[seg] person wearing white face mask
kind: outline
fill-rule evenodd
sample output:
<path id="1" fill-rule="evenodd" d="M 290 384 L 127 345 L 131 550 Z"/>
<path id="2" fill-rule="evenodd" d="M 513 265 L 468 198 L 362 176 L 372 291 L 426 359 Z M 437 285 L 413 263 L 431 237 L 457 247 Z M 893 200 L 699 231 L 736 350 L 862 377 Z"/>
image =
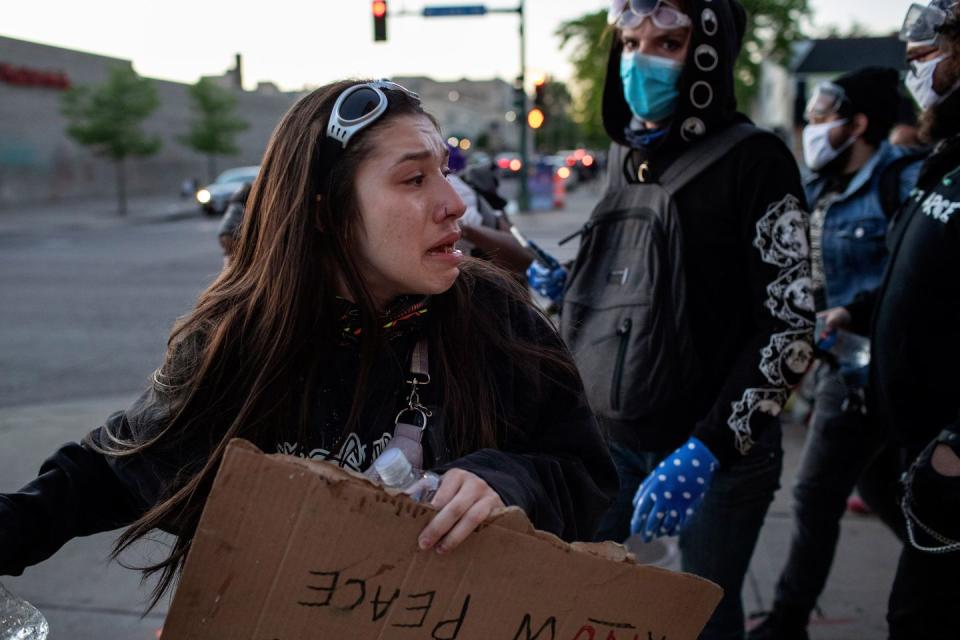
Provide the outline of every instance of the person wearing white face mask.
<path id="1" fill-rule="evenodd" d="M 923 153 L 888 144 L 886 139 L 898 116 L 900 74 L 895 69 L 872 67 L 853 72 L 816 87 L 805 111 L 804 152 L 806 164 L 814 173 L 804 187 L 811 206 L 811 250 L 814 297 L 818 311 L 850 303 L 859 291 L 879 285 L 886 260 L 885 231 L 891 217 L 914 188 Z M 814 407 L 794 491 L 794 528 L 788 557 L 777 584 L 773 609 L 764 621 L 748 635 L 751 640 L 806 640 L 808 621 L 827 580 L 839 536 L 839 524 L 847 500 L 863 469 L 875 458 L 882 443 L 881 429 L 863 407 L 865 368 L 847 363 L 822 363 L 810 373 L 815 377 Z M 869 486 L 860 490 L 875 510 L 887 516 L 881 488 Z"/>
<path id="2" fill-rule="evenodd" d="M 905 527 L 904 544 L 889 601 L 887 617 L 891 639 L 955 639 L 958 635 L 956 605 L 960 600 L 960 393 L 960 369 L 956 367 L 960 352 L 960 93 L 960 8 L 955 2 L 936 0 L 928 5 L 915 4 L 909 8 L 901 33 L 912 68 L 906 83 L 917 102 L 926 106 L 920 120 L 920 137 L 936 145 L 920 171 L 916 188 L 896 216 L 888 233 L 889 263 L 879 288 L 860 293 L 853 303 L 828 311 L 827 324 L 871 333 L 870 410 L 883 421 L 890 445 L 898 448 L 905 464 L 890 474 L 892 480 L 907 471 L 900 503 Z"/>
<path id="3" fill-rule="evenodd" d="M 952 0 L 934 0 L 925 7 L 919 4 L 912 5 L 908 11 L 900 37 L 911 44 L 909 54 L 911 70 L 904 81 L 921 109 L 928 110 L 940 103 L 960 86 L 960 81 L 954 82 L 946 78 L 944 73 L 938 74 L 939 66 L 953 55 L 941 48 L 942 40 L 938 30 L 956 9 L 958 3 Z"/>

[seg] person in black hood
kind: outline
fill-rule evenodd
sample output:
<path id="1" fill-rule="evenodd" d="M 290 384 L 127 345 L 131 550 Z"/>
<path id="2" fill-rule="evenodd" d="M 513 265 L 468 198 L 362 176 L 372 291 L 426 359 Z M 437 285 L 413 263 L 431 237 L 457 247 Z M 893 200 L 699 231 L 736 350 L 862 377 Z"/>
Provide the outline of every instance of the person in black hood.
<path id="1" fill-rule="evenodd" d="M 646 540 L 678 533 L 684 570 L 717 582 L 726 593 L 701 638 L 743 638 L 745 625 L 740 589 L 767 510 L 778 485 L 782 462 L 778 416 L 792 386 L 798 382 L 812 361 L 813 300 L 811 293 L 807 215 L 798 167 L 788 148 L 774 135 L 756 128 L 736 109 L 733 70 L 745 31 L 746 13 L 737 0 L 613 0 L 609 20 L 617 28 L 609 57 L 603 100 L 603 122 L 612 140 L 607 191 L 597 210 L 618 198 L 632 198 L 655 183 L 671 194 L 673 208 L 663 224 L 677 227 L 675 252 L 680 278 L 642 277 L 649 247 L 636 246 L 628 269 L 594 278 L 575 267 L 567 290 L 562 329 L 588 383 L 588 397 L 608 434 L 622 489 L 601 526 L 598 538 L 621 541 L 639 531 Z M 643 299 L 663 300 L 664 289 L 673 289 L 665 304 L 682 333 L 676 341 L 645 337 L 660 327 L 640 325 L 656 313 L 648 312 L 626 327 L 645 344 L 632 361 L 639 378 L 622 390 L 628 403 L 643 395 L 644 410 L 629 418 L 600 407 L 611 394 L 611 386 L 590 381 L 612 379 L 615 390 L 624 378 L 581 365 L 587 351 L 601 349 L 603 336 L 582 337 L 582 351 L 572 344 L 590 318 L 573 315 L 582 283 L 589 279 L 604 291 L 625 283 L 623 290 L 649 280 Z M 596 211 L 584 233 L 577 265 L 589 260 L 591 247 L 605 247 L 596 234 L 601 224 Z M 663 383 L 677 359 L 672 341 L 696 364 L 670 384 Z M 707 166 L 674 192 L 666 187 L 676 173 L 699 163 Z"/>
<path id="2" fill-rule="evenodd" d="M 611 48 L 603 94 L 602 115 L 605 128 L 613 141 L 634 148 L 655 151 L 663 168 L 686 147 L 737 121 L 747 121 L 746 117 L 737 112 L 733 68 L 740 51 L 746 26 L 746 12 L 737 0 L 676 0 L 674 5 L 683 11 L 688 20 L 686 42 L 667 40 L 659 44 L 659 50 L 648 57 L 673 60 L 677 73 L 676 91 L 663 90 L 676 96 L 665 113 L 652 108 L 647 114 L 638 113 L 637 105 L 626 101 L 625 92 L 633 89 L 631 81 L 622 80 L 623 54 L 635 51 L 635 42 L 615 37 Z M 673 3 L 664 1 L 634 0 L 629 3 L 613 0 L 610 12 L 615 13 L 619 4 L 625 7 L 651 5 L 659 12 Z M 644 119 L 649 124 L 661 121 L 666 126 L 658 127 L 644 126 Z M 668 58 L 663 55 L 682 51 L 684 55 Z M 653 65 L 663 64 L 652 60 Z"/>
<path id="3" fill-rule="evenodd" d="M 920 138 L 937 145 L 922 167 L 916 188 L 893 220 L 886 242 L 891 255 L 879 288 L 861 294 L 854 302 L 827 313 L 827 326 L 868 332 L 871 337 L 870 410 L 884 421 L 891 445 L 899 449 L 904 467 L 894 472 L 908 471 L 900 505 L 905 516 L 906 534 L 888 606 L 889 637 L 893 640 L 921 638 L 934 640 L 958 638 L 956 605 L 960 600 L 960 370 L 956 365 L 960 357 L 960 8 L 951 0 L 935 0 L 927 6 L 915 4 L 908 9 L 901 36 L 908 44 L 907 53 L 911 66 L 905 84 L 922 109 Z"/>

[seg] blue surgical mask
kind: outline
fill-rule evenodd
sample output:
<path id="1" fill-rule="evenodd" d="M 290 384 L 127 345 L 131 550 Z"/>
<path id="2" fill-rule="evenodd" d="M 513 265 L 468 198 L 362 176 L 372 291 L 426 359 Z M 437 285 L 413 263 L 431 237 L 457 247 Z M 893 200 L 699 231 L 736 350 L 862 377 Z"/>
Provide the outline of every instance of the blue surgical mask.
<path id="1" fill-rule="evenodd" d="M 680 62 L 661 57 L 648 55 L 637 52 L 632 53 L 624 52 L 621 58 L 620 74 L 623 85 L 625 98 L 633 114 L 642 120 L 658 123 L 668 118 L 674 113 L 679 95 L 678 84 L 684 65 Z"/>

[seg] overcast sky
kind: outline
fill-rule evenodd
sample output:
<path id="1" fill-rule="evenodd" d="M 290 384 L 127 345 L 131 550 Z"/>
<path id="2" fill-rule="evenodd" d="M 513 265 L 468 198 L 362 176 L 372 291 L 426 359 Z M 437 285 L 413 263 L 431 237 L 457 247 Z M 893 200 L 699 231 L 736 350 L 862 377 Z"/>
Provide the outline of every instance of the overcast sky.
<path id="1" fill-rule="evenodd" d="M 243 54 L 245 83 L 250 89 L 259 80 L 272 80 L 284 89 L 296 89 L 344 77 L 427 75 L 439 79 L 515 77 L 519 67 L 518 17 L 514 14 L 471 18 L 390 17 L 387 43 L 373 43 L 369 0 L 270 0 L 254 3 L 220 0 L 168 0 L 161 2 L 138 0 L 87 0 L 80 2 L 44 0 L 5 0 L 0 21 L 0 35 L 133 60 L 137 72 L 152 77 L 193 83 L 201 75 L 218 75 L 232 65 L 235 52 Z M 563 79 L 569 75 L 568 52 L 560 51 L 554 32 L 563 21 L 606 6 L 605 0 L 526 0 L 528 72 L 545 71 Z M 845 31 L 855 22 L 879 34 L 896 30 L 909 3 L 904 0 L 809 0 L 815 12 L 814 30 L 835 24 Z M 419 11 L 424 5 L 479 4 L 484 0 L 387 0 L 391 11 Z M 488 8 L 517 6 L 516 0 L 488 0 Z"/>

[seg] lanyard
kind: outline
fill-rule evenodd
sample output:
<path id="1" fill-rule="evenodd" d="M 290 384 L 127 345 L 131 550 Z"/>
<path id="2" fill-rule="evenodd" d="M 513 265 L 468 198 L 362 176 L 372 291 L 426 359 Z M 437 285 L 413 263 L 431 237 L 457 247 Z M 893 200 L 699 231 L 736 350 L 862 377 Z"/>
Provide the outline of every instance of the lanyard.
<path id="1" fill-rule="evenodd" d="M 428 385 L 431 379 L 429 373 L 428 350 L 426 338 L 421 338 L 416 344 L 411 357 L 410 379 L 406 381 L 410 388 L 410 392 L 407 399 L 407 406 L 400 410 L 395 419 L 396 426 L 403 424 L 400 419 L 411 413 L 419 419 L 421 432 L 427 428 L 428 418 L 432 416 L 431 411 L 420 402 L 419 387 Z"/>
<path id="2" fill-rule="evenodd" d="M 419 388 L 430 383 L 428 356 L 428 347 L 426 338 L 421 338 L 416 344 L 411 357 L 410 378 L 407 382 L 410 387 L 406 406 L 400 410 L 395 419 L 395 426 L 392 438 L 384 451 L 394 448 L 401 449 L 414 470 L 423 470 L 423 452 L 422 439 L 432 413 L 420 400 Z M 379 475 L 372 463 L 364 475 L 379 482 Z"/>

